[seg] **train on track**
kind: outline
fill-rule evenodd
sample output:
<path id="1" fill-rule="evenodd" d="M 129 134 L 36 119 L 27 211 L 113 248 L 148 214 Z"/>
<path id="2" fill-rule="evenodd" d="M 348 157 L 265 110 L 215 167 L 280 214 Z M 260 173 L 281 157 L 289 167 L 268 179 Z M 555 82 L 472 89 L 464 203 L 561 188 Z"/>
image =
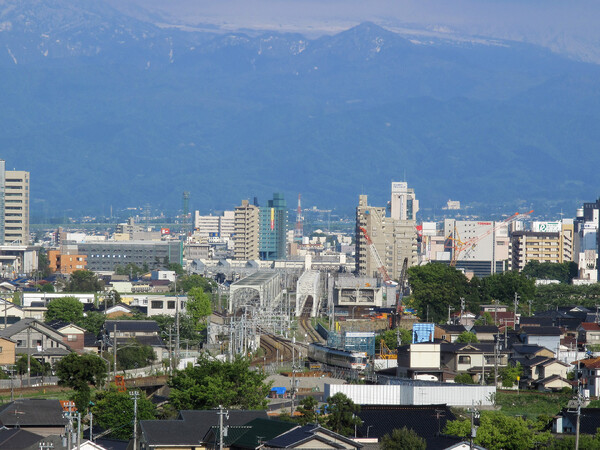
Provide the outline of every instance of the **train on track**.
<path id="1" fill-rule="evenodd" d="M 308 348 L 308 359 L 332 366 L 341 367 L 349 369 L 361 371 L 366 369 L 367 363 L 367 356 L 365 352 L 354 352 L 335 349 L 316 343 L 311 343 Z"/>

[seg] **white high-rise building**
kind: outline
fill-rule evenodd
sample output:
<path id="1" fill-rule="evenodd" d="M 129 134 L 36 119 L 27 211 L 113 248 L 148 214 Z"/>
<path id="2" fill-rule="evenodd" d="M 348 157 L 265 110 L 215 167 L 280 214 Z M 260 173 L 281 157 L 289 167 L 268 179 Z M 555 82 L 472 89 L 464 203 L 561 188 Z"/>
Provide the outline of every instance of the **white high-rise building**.
<path id="1" fill-rule="evenodd" d="M 408 187 L 407 182 L 392 182 L 391 187 L 391 211 L 390 215 L 393 220 L 416 220 L 416 215 L 419 210 L 419 203 L 415 196 L 414 189 Z"/>
<path id="2" fill-rule="evenodd" d="M 29 245 L 29 208 L 30 186 L 30 176 L 29 172 L 23 171 L 5 171 L 5 161 L 0 160 L 0 205 L 2 221 L 0 232 L 0 238 L 3 244 L 18 243 L 22 245 Z"/>

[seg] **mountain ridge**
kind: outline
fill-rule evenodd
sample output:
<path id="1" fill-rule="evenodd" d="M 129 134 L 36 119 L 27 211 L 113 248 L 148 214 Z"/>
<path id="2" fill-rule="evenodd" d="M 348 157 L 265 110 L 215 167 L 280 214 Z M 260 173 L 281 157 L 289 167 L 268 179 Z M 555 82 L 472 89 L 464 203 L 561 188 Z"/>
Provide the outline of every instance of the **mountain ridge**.
<path id="1" fill-rule="evenodd" d="M 363 191 L 382 203 L 389 197 L 389 182 L 407 177 L 425 208 L 443 204 L 449 197 L 471 202 L 518 205 L 540 203 L 570 205 L 593 197 L 600 186 L 593 169 L 599 162 L 597 122 L 600 117 L 600 69 L 594 65 L 573 61 L 530 44 L 417 44 L 369 22 L 335 35 L 310 40 L 298 34 L 201 33 L 159 28 L 94 4 L 80 1 L 74 11 L 66 11 L 73 2 L 60 0 L 60 14 L 54 18 L 49 0 L 35 0 L 35 15 L 3 13 L 0 23 L 46 18 L 25 36 L 16 28 L 0 31 L 0 48 L 12 49 L 16 64 L 7 50 L 0 60 L 3 75 L 0 143 L 7 166 L 32 171 L 32 211 L 97 210 L 149 203 L 177 210 L 182 190 L 191 191 L 195 210 L 226 209 L 255 194 L 264 198 L 281 189 L 290 200 L 300 191 L 306 201 L 320 206 L 352 208 Z M 39 47 L 39 42 L 57 39 L 56 47 Z"/>

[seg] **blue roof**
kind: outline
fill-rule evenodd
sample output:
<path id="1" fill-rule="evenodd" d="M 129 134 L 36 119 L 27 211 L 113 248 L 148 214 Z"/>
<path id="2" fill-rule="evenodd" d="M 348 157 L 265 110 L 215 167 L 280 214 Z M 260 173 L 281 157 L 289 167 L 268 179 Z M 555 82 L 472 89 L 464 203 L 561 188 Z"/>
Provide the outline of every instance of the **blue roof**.
<path id="1" fill-rule="evenodd" d="M 282 395 L 286 393 L 286 387 L 273 387 L 272 386 L 271 391 L 277 391 L 275 392 L 279 395 Z"/>

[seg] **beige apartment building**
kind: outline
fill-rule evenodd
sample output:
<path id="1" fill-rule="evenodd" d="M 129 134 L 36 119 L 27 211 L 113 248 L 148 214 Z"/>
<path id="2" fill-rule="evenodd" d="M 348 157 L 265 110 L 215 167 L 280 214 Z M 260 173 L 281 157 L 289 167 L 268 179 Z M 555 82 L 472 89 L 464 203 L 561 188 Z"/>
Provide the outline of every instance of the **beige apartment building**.
<path id="1" fill-rule="evenodd" d="M 559 263 L 573 261 L 574 256 L 577 252 L 576 245 L 574 241 L 574 226 L 572 222 L 570 223 L 562 223 L 559 230 L 551 232 L 531 231 L 517 231 L 512 233 L 510 241 L 509 256 L 509 269 L 521 271 L 529 261 L 533 261 Z"/>
<path id="2" fill-rule="evenodd" d="M 358 275 L 373 277 L 378 277 L 378 263 L 368 246 L 367 241 L 361 228 L 366 230 L 390 277 L 396 280 L 400 279 L 404 259 L 408 257 L 408 267 L 418 263 L 416 223 L 415 219 L 418 206 L 413 190 L 407 188 L 405 183 L 401 183 L 400 189 L 397 188 L 398 183 L 392 183 L 392 217 L 385 217 L 386 209 L 382 207 L 375 207 L 368 205 L 368 197 L 362 194 L 359 198 L 359 204 L 356 210 L 356 268 Z"/>
<path id="3" fill-rule="evenodd" d="M 4 243 L 18 243 L 24 245 L 29 244 L 29 206 L 30 184 L 30 176 L 29 172 L 23 171 L 5 171 L 4 201 Z"/>
<path id="4" fill-rule="evenodd" d="M 251 204 L 246 200 L 242 200 L 242 205 L 235 208 L 234 219 L 234 258 L 237 260 L 259 260 L 259 207 Z"/>

